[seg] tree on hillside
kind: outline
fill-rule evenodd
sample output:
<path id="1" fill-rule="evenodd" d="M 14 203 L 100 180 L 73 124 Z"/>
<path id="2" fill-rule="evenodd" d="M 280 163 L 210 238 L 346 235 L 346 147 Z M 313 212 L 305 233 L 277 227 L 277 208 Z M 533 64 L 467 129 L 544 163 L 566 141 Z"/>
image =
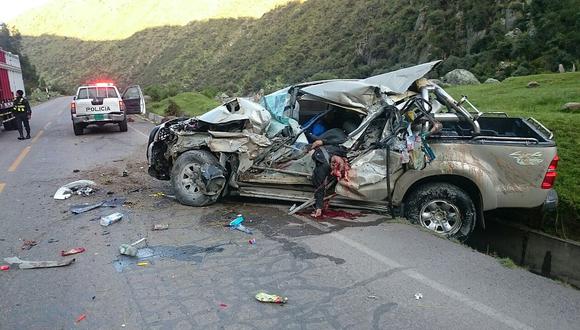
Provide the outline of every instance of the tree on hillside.
<path id="1" fill-rule="evenodd" d="M 39 86 L 39 80 L 34 66 L 30 62 L 27 56 L 22 53 L 21 38 L 22 40 L 21 34 L 14 28 L 10 29 L 5 23 L 0 23 L 0 48 L 19 56 L 25 86 L 28 94 L 33 90 Z"/>

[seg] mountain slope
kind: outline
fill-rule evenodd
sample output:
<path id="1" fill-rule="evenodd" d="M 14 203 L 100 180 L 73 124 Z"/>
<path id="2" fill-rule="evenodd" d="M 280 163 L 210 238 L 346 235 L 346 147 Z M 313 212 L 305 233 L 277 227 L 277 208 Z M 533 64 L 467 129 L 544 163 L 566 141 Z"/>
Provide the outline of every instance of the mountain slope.
<path id="1" fill-rule="evenodd" d="M 88 79 L 105 76 L 124 84 L 133 83 L 148 84 L 177 82 L 186 90 L 211 87 L 221 91 L 240 93 L 264 88 L 268 91 L 299 81 L 336 77 L 351 78 L 365 77 L 399 67 L 437 59 L 447 59 L 439 69 L 443 73 L 458 67 L 472 70 L 481 79 L 492 77 L 503 79 L 511 75 L 524 75 L 536 72 L 555 71 L 561 62 L 569 69 L 573 63 L 579 65 L 580 47 L 580 10 L 570 14 L 569 8 L 580 4 L 580 0 L 564 0 L 556 2 L 533 0 L 529 6 L 526 2 L 498 0 L 491 3 L 474 0 L 425 0 L 421 1 L 393 0 L 311 0 L 304 2 L 293 2 L 268 12 L 258 19 L 246 18 L 213 19 L 180 26 L 150 28 L 136 33 L 127 39 L 101 42 L 54 36 L 27 37 L 23 39 L 24 49 L 45 79 L 55 85 L 71 89 Z"/>
<path id="2" fill-rule="evenodd" d="M 38 36 L 42 34 L 79 38 L 85 40 L 115 40 L 127 38 L 136 32 L 148 28 L 168 25 L 175 26 L 181 26 L 193 21 L 201 21 L 213 18 L 259 17 L 277 6 L 286 3 L 290 0 L 252 0 L 249 6 L 247 1 L 239 0 L 222 0 L 218 1 L 196 0 L 173 0 L 169 1 L 147 0 L 53 0 L 38 8 L 30 11 L 16 18 L 8 23 L 16 26 L 23 35 Z"/>

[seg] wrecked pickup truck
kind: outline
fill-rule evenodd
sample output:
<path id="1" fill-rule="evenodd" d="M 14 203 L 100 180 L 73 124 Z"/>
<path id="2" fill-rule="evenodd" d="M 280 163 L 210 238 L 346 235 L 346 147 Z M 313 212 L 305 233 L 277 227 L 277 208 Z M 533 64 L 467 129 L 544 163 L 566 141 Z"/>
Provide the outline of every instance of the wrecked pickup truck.
<path id="1" fill-rule="evenodd" d="M 244 98 L 236 98 L 198 117 L 175 119 L 155 127 L 150 134 L 148 149 L 149 174 L 157 179 L 171 180 L 177 199 L 183 204 L 195 206 L 208 205 L 227 195 L 236 195 L 294 201 L 307 201 L 313 197 L 311 178 L 315 164 L 309 149 L 314 130 L 340 128 L 348 138 L 342 145 L 348 149 L 349 174 L 326 189 L 331 205 L 397 213 L 434 232 L 449 237 L 466 238 L 483 219 L 483 211 L 506 207 L 533 208 L 543 205 L 555 206 L 558 198 L 553 189 L 558 159 L 552 133 L 533 118 L 511 118 L 502 113 L 481 113 L 465 97 L 457 102 L 439 86 L 424 78 L 440 61 L 435 61 L 360 80 L 336 80 L 312 82 L 292 86 L 263 97 L 256 103 Z"/>

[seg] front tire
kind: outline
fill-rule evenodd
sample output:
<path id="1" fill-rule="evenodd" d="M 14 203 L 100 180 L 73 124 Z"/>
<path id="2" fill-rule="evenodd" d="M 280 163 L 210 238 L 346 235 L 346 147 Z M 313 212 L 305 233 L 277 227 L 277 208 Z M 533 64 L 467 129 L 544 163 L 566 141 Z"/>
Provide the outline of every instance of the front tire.
<path id="1" fill-rule="evenodd" d="M 471 234 L 475 227 L 476 221 L 476 207 L 468 193 L 462 189 L 454 185 L 446 183 L 429 183 L 417 187 L 409 196 L 406 201 L 405 208 L 405 215 L 412 223 L 419 224 L 423 227 L 439 235 L 449 238 L 464 240 Z"/>
<path id="2" fill-rule="evenodd" d="M 221 194 L 226 184 L 225 171 L 215 156 L 206 151 L 200 150 L 188 151 L 179 156 L 173 165 L 171 173 L 171 183 L 175 192 L 176 198 L 183 204 L 191 206 L 203 206 L 215 203 Z"/>

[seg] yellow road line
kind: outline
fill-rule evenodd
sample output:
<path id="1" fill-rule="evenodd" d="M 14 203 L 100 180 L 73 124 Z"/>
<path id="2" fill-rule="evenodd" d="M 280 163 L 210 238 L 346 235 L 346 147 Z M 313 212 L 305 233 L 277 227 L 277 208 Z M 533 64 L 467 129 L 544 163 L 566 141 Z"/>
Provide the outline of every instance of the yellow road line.
<path id="1" fill-rule="evenodd" d="M 6 185 L 5 183 L 0 183 L 0 193 L 2 193 Z"/>
<path id="2" fill-rule="evenodd" d="M 31 144 L 33 144 L 39 139 L 42 134 L 43 134 L 44 130 L 40 130 L 36 135 L 31 141 Z"/>
<path id="3" fill-rule="evenodd" d="M 8 171 L 9 172 L 15 172 L 18 167 L 22 161 L 30 151 L 31 150 L 31 146 L 26 146 L 21 152 L 16 159 L 9 168 Z"/>

